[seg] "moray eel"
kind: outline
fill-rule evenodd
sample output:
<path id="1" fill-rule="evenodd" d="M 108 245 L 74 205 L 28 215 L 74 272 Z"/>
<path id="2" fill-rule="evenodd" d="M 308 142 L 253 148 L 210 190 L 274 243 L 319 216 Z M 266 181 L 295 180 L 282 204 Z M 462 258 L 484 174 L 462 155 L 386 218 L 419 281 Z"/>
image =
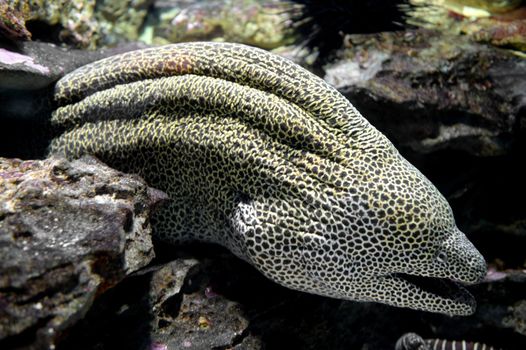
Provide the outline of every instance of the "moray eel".
<path id="1" fill-rule="evenodd" d="M 288 60 L 260 49 L 229 43 L 182 43 L 124 53 L 86 65 L 63 77 L 56 85 L 55 98 L 60 107 L 53 113 L 52 123 L 63 132 L 51 142 L 50 151 L 73 158 L 89 152 L 122 171 L 140 174 L 151 184 L 167 192 L 172 200 L 154 219 L 155 234 L 160 239 L 176 243 L 194 240 L 220 244 L 254 266 L 270 279 L 289 288 L 341 299 L 380 302 L 396 306 L 455 315 L 470 315 L 475 309 L 474 299 L 460 284 L 476 283 L 485 276 L 486 266 L 483 257 L 456 226 L 450 206 L 432 183 L 398 153 L 389 140 L 366 121 L 347 99 L 321 79 Z"/>
<path id="2" fill-rule="evenodd" d="M 399 338 L 395 345 L 395 350 L 502 350 L 483 343 L 461 340 L 453 341 L 455 340 L 435 339 L 424 339 L 419 335 L 415 333 L 407 333 Z"/>

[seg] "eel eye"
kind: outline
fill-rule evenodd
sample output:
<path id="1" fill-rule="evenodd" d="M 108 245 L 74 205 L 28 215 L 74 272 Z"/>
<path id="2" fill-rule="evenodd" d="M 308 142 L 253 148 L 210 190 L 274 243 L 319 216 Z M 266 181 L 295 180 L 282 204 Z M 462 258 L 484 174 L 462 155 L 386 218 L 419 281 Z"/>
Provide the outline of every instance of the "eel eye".
<path id="1" fill-rule="evenodd" d="M 436 261 L 442 264 L 448 263 L 447 262 L 447 254 L 443 251 L 438 251 L 435 258 L 436 258 Z"/>

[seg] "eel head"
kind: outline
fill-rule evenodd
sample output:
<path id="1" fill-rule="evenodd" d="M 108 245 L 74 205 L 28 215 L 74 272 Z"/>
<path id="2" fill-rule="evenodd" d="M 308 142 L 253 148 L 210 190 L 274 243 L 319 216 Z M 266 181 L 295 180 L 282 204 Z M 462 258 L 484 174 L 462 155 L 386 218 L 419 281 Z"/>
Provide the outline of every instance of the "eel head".
<path id="1" fill-rule="evenodd" d="M 423 175 L 394 150 L 375 159 L 382 159 L 375 172 L 365 165 L 371 163 L 372 159 L 362 159 L 367 163 L 353 169 L 368 169 L 364 172 L 347 170 L 348 188 L 337 192 L 325 182 L 312 191 L 308 200 L 293 198 L 274 198 L 268 195 L 257 198 L 246 198 L 238 203 L 231 217 L 236 242 L 242 242 L 231 249 L 275 281 L 290 288 L 341 299 L 378 302 L 395 306 L 454 315 L 469 315 L 475 311 L 475 300 L 462 285 L 477 283 L 485 277 L 486 264 L 481 254 L 457 227 L 450 207 L 446 200 L 424 175 Z"/>

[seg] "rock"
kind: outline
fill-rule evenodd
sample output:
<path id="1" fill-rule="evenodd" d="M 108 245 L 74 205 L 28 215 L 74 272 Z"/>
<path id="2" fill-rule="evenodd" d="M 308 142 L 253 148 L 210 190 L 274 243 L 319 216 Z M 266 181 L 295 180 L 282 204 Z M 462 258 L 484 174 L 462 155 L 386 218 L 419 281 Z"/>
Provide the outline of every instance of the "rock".
<path id="1" fill-rule="evenodd" d="M 442 31 L 451 34 L 467 36 L 475 41 L 487 43 L 492 45 L 526 51 L 526 6 L 522 0 L 489 1 L 485 0 L 452 0 L 448 1 L 438 0 L 409 0 L 410 6 L 405 6 L 407 15 L 406 20 L 409 24 Z"/>
<path id="2" fill-rule="evenodd" d="M 325 66 L 325 79 L 347 96 L 371 123 L 387 134 L 396 145 L 424 155 L 445 149 L 466 152 L 475 156 L 495 156 L 507 154 L 520 129 L 519 121 L 526 107 L 525 99 L 526 61 L 508 52 L 479 44 L 459 36 L 444 36 L 440 33 L 424 30 L 418 30 L 372 35 L 351 35 L 347 37 L 348 48 L 339 53 L 340 58 L 335 62 Z"/>
<path id="3" fill-rule="evenodd" d="M 97 34 L 97 47 L 103 47 L 119 45 L 128 42 L 135 42 L 139 40 L 147 15 L 150 11 L 151 7 L 157 1 L 151 0 L 97 0 L 94 15 L 100 28 Z"/>
<path id="4" fill-rule="evenodd" d="M 512 306 L 508 308 L 509 313 L 502 321 L 502 325 L 506 326 L 516 332 L 526 336 L 526 300 L 520 300 L 512 305 Z"/>
<path id="5" fill-rule="evenodd" d="M 212 1 L 187 0 L 183 1 L 164 0 L 154 2 L 153 8 L 149 13 L 140 39 L 147 43 L 164 44 L 175 42 L 198 41 L 216 40 L 243 43 L 269 49 L 292 43 L 294 39 L 292 33 L 288 28 L 290 21 L 290 11 L 291 5 L 278 0 L 249 0 L 232 2 L 216 0 Z"/>
<path id="6" fill-rule="evenodd" d="M 93 49 L 109 45 L 113 45 L 124 42 L 137 40 L 149 6 L 153 3 L 153 0 L 121 0 L 115 1 L 75 0 L 71 1 L 59 0 L 50 0 L 34 1 L 23 0 L 11 2 L 4 12 L 0 6 L 0 24 L 6 18 L 11 19 L 8 23 L 26 23 L 25 27 L 19 24 L 14 30 L 9 27 L 9 33 L 15 33 L 20 37 L 20 33 L 24 33 L 26 38 L 31 36 L 36 39 L 58 43 L 66 43 L 76 47 Z M 27 34 L 18 28 L 25 29 L 32 33 Z"/>
<path id="7" fill-rule="evenodd" d="M 26 23 L 26 27 L 29 27 L 28 22 L 33 21 L 39 22 L 48 26 L 49 30 L 49 36 L 58 37 L 62 40 L 81 47 L 88 47 L 95 42 L 98 27 L 93 15 L 95 5 L 95 1 L 91 0 L 75 0 L 71 1 L 57 0 L 45 0 L 37 2 L 23 0 L 19 1 L 11 2 L 10 6 L 12 11 L 16 12 Z M 40 32 L 35 30 L 32 36 L 42 36 L 45 27 L 41 27 Z M 59 34 L 55 34 L 58 30 Z"/>
<path id="8" fill-rule="evenodd" d="M 136 49 L 143 48 L 147 45 L 136 44 L 123 44 L 111 49 L 102 49 L 95 51 L 80 50 L 61 47 L 51 43 L 22 41 L 5 48 L 0 48 L 0 89 L 21 90 L 35 90 L 47 87 L 66 74 L 79 67 L 91 62 L 113 55 Z"/>
<path id="9" fill-rule="evenodd" d="M 23 161 L 0 158 L 0 348 L 53 348 L 68 329 L 84 316 L 95 299 L 103 292 L 116 284 L 127 275 L 148 264 L 154 256 L 150 233 L 149 214 L 153 207 L 166 197 L 162 192 L 150 188 L 139 178 L 112 170 L 93 158 L 87 157 L 71 162 L 56 157 L 40 161 Z"/>
<path id="10" fill-rule="evenodd" d="M 210 285 L 210 265 L 215 263 L 211 261 L 205 261 L 188 276 L 185 292 L 176 299 L 167 299 L 162 303 L 156 316 L 157 322 L 152 338 L 154 342 L 165 344 L 169 350 L 178 348 L 193 349 L 218 348 L 229 348 L 239 344 L 245 337 L 244 333 L 248 326 L 248 322 L 240 305 L 216 293 Z M 155 274 L 162 273 L 162 269 Z"/>
<path id="11" fill-rule="evenodd" d="M 25 26 L 25 19 L 20 12 L 15 10 L 9 6 L 7 2 L 3 1 L 0 4 L 0 34 L 12 40 L 27 40 L 31 39 L 31 34 Z"/>
<path id="12" fill-rule="evenodd" d="M 247 330 L 248 322 L 239 303 L 213 291 L 212 284 L 228 283 L 217 271 L 217 266 L 222 266 L 221 262 L 205 259 L 201 263 L 194 259 L 184 259 L 180 258 L 168 263 L 151 267 L 129 277 L 98 300 L 82 322 L 73 328 L 68 337 L 62 345 L 65 349 L 73 347 L 80 349 L 105 348 L 155 349 L 261 349 L 261 344 L 258 338 L 249 334 Z"/>

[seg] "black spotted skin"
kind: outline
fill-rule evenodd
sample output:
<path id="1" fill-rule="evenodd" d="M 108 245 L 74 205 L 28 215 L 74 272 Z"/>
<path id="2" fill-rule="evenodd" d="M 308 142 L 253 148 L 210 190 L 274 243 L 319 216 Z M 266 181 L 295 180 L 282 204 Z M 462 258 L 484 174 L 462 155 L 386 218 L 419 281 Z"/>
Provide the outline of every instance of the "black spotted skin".
<path id="1" fill-rule="evenodd" d="M 451 282 L 474 283 L 482 279 L 486 270 L 484 259 L 456 226 L 448 203 L 432 184 L 399 154 L 389 140 L 366 121 L 343 96 L 321 79 L 288 60 L 259 49 L 237 44 L 200 42 L 176 44 L 125 53 L 87 65 L 67 75 L 56 84 L 55 97 L 60 106 L 53 114 L 52 123 L 65 131 L 52 142 L 50 151 L 73 158 L 89 152 L 120 170 L 140 174 L 152 185 L 166 191 L 171 196 L 171 203 L 155 217 L 155 233 L 159 238 L 176 243 L 191 240 L 214 242 L 225 246 L 273 280 L 290 288 L 343 299 L 380 302 L 392 305 L 455 315 L 471 314 L 475 306 L 473 298 L 461 287 Z M 408 275 L 442 279 L 448 295 L 419 287 Z"/>

